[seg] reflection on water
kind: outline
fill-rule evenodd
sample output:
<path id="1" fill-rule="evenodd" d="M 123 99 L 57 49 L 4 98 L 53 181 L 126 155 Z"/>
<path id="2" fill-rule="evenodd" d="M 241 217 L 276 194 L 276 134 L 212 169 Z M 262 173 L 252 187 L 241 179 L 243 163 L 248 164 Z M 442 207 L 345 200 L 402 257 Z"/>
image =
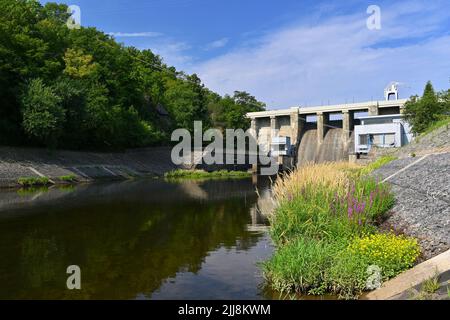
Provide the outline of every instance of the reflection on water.
<path id="1" fill-rule="evenodd" d="M 257 262 L 265 259 L 273 252 L 266 230 L 266 221 L 255 209 L 257 201 L 256 186 L 249 180 L 168 183 L 158 180 L 127 182 L 76 187 L 69 190 L 55 189 L 26 192 L 9 191 L 0 193 L 0 299 L 74 299 L 237 299 L 257 299 L 266 297 L 261 288 L 262 280 Z M 70 265 L 80 265 L 82 274 L 82 291 L 70 291 L 66 289 L 66 268 Z"/>

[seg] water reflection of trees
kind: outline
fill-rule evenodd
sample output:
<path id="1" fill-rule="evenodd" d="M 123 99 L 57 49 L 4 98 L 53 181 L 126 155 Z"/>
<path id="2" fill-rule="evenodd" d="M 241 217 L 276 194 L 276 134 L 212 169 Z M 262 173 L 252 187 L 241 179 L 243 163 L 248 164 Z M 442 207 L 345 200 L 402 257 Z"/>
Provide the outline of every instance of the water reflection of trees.
<path id="1" fill-rule="evenodd" d="M 207 254 L 221 246 L 231 249 L 237 247 L 241 250 L 246 250 L 256 244 L 261 234 L 247 231 L 247 226 L 251 221 L 249 211 L 256 201 L 255 193 L 247 192 L 254 187 L 242 185 L 225 185 L 221 187 L 214 184 L 214 192 L 223 188 L 233 192 L 237 187 L 246 198 L 244 202 L 242 197 L 206 201 L 186 197 L 181 201 L 176 193 L 181 189 L 177 186 L 170 186 L 159 199 L 166 198 L 169 190 L 174 201 L 151 201 L 156 194 L 149 195 L 146 199 L 141 196 L 152 190 L 141 187 L 140 192 L 131 192 L 129 198 L 125 193 L 96 202 L 85 205 L 50 206 L 38 213 L 0 221 L 0 283 L 0 298 L 101 298 L 124 299 L 133 298 L 140 293 L 148 295 L 160 287 L 165 279 L 173 277 L 180 271 L 198 272 Z M 66 291 L 66 267 L 73 264 L 80 265 L 82 272 L 82 292 Z M 206 193 L 211 194 L 211 189 L 206 186 Z"/>

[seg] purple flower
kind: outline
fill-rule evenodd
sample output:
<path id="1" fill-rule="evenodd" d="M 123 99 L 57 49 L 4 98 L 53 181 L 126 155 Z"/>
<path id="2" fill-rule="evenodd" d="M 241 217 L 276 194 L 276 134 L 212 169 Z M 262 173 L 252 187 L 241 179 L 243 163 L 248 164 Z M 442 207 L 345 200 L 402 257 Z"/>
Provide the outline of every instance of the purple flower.
<path id="1" fill-rule="evenodd" d="M 348 218 L 351 219 L 353 215 L 353 211 L 352 207 L 349 207 L 348 210 Z"/>

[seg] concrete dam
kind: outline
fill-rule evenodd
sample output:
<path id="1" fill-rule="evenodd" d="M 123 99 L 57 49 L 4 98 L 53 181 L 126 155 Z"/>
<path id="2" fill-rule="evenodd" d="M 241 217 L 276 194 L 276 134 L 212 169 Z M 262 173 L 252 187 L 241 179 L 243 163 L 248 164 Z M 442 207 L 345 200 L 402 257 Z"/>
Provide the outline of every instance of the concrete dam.
<path id="1" fill-rule="evenodd" d="M 292 146 L 291 150 L 278 159 L 279 164 L 284 165 L 287 161 L 294 165 L 302 165 L 309 162 L 323 162 L 348 160 L 350 154 L 354 153 L 354 126 L 360 124 L 359 115 L 379 116 L 401 114 L 407 99 L 397 99 L 399 100 L 373 101 L 358 103 L 302 108 L 298 107 L 287 109 L 252 113 L 246 114 L 251 121 L 251 128 L 255 139 L 261 149 L 267 152 L 271 150 L 274 141 L 280 141 L 280 137 L 287 143 Z M 281 148 L 285 147 L 281 142 Z"/>

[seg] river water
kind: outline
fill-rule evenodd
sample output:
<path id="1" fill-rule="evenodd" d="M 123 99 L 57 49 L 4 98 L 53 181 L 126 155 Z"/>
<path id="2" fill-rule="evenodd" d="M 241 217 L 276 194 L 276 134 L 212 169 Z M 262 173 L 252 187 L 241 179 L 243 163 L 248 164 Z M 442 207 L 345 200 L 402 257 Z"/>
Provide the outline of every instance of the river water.
<path id="1" fill-rule="evenodd" d="M 258 195 L 267 193 L 267 181 L 256 183 L 250 179 L 238 180 L 222 180 L 171 182 L 160 180 L 142 180 L 40 190 L 0 191 L 0 299 L 258 299 L 275 298 L 265 287 L 258 263 L 271 256 L 273 248 L 267 232 L 267 220 L 257 211 Z M 81 290 L 68 290 L 66 284 L 68 276 L 66 272 L 69 265 L 78 265 L 81 270 Z"/>

